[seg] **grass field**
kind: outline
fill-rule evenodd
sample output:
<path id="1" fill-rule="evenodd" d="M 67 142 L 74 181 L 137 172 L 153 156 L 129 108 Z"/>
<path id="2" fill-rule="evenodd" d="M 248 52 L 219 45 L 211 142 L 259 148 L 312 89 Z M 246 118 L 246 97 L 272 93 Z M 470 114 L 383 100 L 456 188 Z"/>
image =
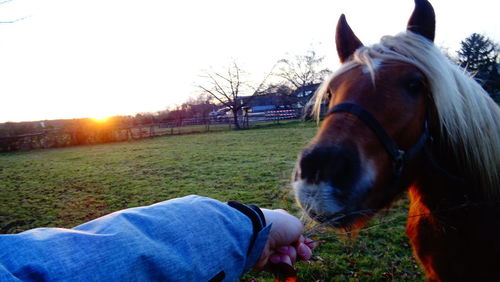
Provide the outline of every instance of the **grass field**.
<path id="1" fill-rule="evenodd" d="M 315 133 L 317 126 L 313 123 L 287 122 L 276 125 L 264 125 L 250 130 L 161 137 L 140 141 L 0 154 L 0 229 L 2 233 L 15 233 L 31 228 L 45 226 L 72 227 L 80 223 L 123 208 L 145 205 L 175 197 L 193 194 L 213 197 L 222 201 L 235 200 L 268 208 L 284 208 L 299 216 L 290 191 L 289 179 L 297 154 Z M 334 233 L 322 234 L 314 238 L 321 241 L 311 262 L 302 262 L 297 265 L 300 281 L 358 281 L 402 280 L 423 281 L 423 276 L 411 254 L 411 249 L 404 233 L 406 217 L 407 201 L 401 200 L 383 217 L 374 219 L 354 240 Z M 241 280 L 271 281 L 271 275 L 250 272 Z"/>

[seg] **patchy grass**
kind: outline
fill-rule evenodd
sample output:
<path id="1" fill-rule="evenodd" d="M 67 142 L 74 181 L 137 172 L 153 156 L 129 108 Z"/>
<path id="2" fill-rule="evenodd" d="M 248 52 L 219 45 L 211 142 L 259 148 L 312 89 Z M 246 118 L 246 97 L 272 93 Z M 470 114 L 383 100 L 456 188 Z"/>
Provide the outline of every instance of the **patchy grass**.
<path id="1" fill-rule="evenodd" d="M 284 208 L 298 215 L 299 213 L 290 193 L 289 180 L 297 154 L 316 132 L 315 123 L 282 122 L 278 124 L 264 124 L 251 130 L 215 132 L 180 136 L 168 136 L 132 142 L 0 154 L 0 229 L 2 233 L 14 233 L 40 226 L 72 227 L 86 221 L 119 209 L 143 205 L 190 194 L 209 196 L 223 201 L 236 200 L 269 208 Z M 319 235 L 316 239 L 322 242 L 316 251 L 313 261 L 299 263 L 297 267 L 300 281 L 401 280 L 422 281 L 423 277 L 411 255 L 411 249 L 404 234 L 407 202 L 403 200 L 395 205 L 387 215 L 372 221 L 370 227 L 360 233 L 355 240 L 331 233 Z M 250 272 L 241 280 L 273 281 L 270 275 Z"/>

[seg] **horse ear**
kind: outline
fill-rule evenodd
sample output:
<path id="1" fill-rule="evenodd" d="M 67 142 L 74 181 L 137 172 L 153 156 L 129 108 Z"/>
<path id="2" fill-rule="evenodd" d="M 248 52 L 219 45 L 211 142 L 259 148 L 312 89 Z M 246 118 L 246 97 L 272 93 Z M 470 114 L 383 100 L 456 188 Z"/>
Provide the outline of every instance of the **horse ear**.
<path id="1" fill-rule="evenodd" d="M 435 15 L 434 10 L 431 4 L 426 0 L 415 0 L 415 7 L 407 25 L 407 30 L 414 32 L 425 37 L 431 41 L 434 41 L 435 33 Z"/>
<path id="2" fill-rule="evenodd" d="M 362 42 L 359 40 L 350 27 L 347 22 L 344 14 L 342 14 L 339 19 L 337 24 L 335 41 L 336 39 L 336 46 L 337 50 L 341 63 L 344 63 L 355 51 L 357 49 L 363 46 Z"/>

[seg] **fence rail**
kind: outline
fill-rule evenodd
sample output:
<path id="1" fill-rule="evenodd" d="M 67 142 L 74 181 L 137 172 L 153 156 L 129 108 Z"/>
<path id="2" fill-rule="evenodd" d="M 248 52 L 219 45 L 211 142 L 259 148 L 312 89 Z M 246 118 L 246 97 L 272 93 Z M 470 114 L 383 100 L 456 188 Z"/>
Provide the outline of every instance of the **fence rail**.
<path id="1" fill-rule="evenodd" d="M 88 130 L 81 130 L 58 128 L 60 129 L 47 129 L 40 132 L 35 132 L 21 135 L 0 137 L 0 152 L 23 150 L 64 147 L 82 145 L 126 141 L 147 138 L 164 135 L 175 135 L 197 133 L 213 131 L 230 130 L 234 128 L 233 119 L 230 117 L 220 117 L 218 118 L 199 118 L 179 119 L 153 123 L 138 125 L 107 127 Z M 277 122 L 281 120 L 298 118 L 301 114 L 296 110 L 279 110 L 277 111 L 268 111 L 263 113 L 246 115 L 239 117 L 239 122 L 242 127 L 251 127 L 253 124 L 272 121 Z"/>

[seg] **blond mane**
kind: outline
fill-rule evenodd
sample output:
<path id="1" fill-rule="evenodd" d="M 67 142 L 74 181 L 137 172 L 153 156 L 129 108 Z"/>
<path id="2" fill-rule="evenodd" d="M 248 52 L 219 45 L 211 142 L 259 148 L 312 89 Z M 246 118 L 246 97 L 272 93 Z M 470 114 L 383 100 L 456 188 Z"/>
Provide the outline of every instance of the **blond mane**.
<path id="1" fill-rule="evenodd" d="M 394 36 L 386 36 L 382 38 L 380 43 L 367 47 L 361 47 L 353 54 L 352 59 L 345 63 L 328 79 L 319 87 L 313 98 L 312 112 L 318 119 L 328 85 L 332 79 L 358 66 L 367 66 L 373 82 L 375 81 L 376 70 L 373 66 L 373 59 L 394 60 L 409 63 L 420 69 L 426 77 L 431 89 L 442 133 L 448 137 L 455 154 L 479 184 L 485 196 L 495 199 L 500 199 L 500 110 L 498 106 L 472 77 L 453 63 L 446 57 L 429 41 L 423 37 L 412 32 L 407 31 Z"/>

